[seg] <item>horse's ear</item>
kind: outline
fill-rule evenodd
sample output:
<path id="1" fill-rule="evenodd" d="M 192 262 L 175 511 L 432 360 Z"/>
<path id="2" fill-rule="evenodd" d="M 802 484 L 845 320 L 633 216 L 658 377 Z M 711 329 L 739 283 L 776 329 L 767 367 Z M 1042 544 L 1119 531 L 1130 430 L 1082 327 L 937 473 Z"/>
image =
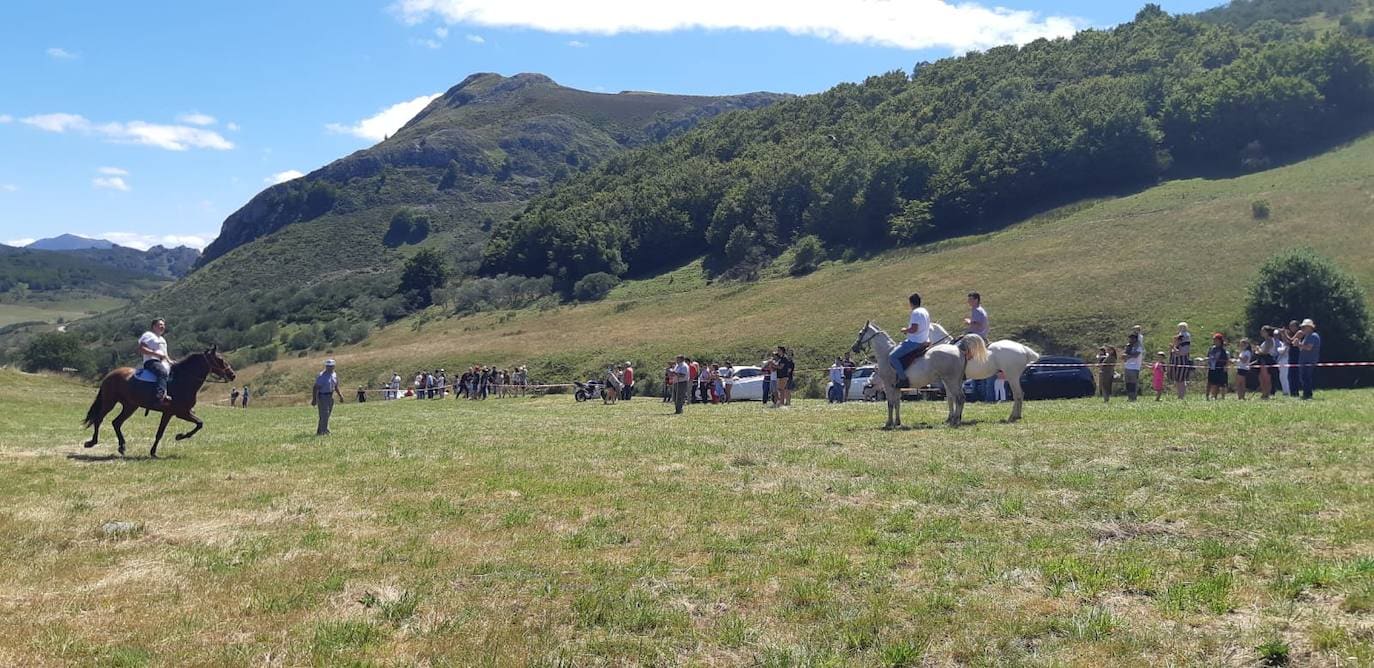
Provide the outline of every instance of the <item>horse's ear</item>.
<path id="1" fill-rule="evenodd" d="M 208 352 L 211 354 L 213 354 L 217 353 L 217 344 L 214 344 Z"/>

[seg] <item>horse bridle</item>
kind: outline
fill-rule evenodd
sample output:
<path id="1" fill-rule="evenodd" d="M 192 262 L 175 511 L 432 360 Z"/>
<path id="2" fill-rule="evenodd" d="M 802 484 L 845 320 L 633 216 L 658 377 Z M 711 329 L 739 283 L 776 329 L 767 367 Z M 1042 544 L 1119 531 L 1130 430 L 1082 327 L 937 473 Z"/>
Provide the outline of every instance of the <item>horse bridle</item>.
<path id="1" fill-rule="evenodd" d="M 872 342 L 879 333 L 878 329 L 871 327 L 871 323 L 866 326 L 853 347 L 852 352 L 856 353 L 860 352 L 862 348 Z"/>
<path id="2" fill-rule="evenodd" d="M 209 373 L 220 379 L 220 382 L 230 382 L 227 377 L 227 372 L 229 368 L 226 361 L 225 366 L 217 367 L 215 358 L 207 354 L 206 357 Z"/>

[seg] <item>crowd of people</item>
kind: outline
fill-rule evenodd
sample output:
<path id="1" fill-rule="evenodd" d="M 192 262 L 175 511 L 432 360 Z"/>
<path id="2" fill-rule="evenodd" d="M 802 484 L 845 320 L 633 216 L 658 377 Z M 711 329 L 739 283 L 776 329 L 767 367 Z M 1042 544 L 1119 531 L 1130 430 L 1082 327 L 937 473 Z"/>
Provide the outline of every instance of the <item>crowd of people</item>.
<path id="1" fill-rule="evenodd" d="M 466 398 L 472 400 L 483 400 L 491 397 L 524 396 L 529 386 L 528 371 L 523 365 L 508 369 L 477 365 L 464 370 L 460 375 L 451 379 L 443 367 L 430 371 L 417 371 L 408 387 L 403 387 L 403 381 L 399 372 L 393 372 L 391 379 L 384 384 L 382 390 L 382 400 L 393 400 L 403 398 L 430 399 L 444 399 L 451 395 L 455 398 Z M 367 393 L 371 391 L 365 385 L 358 388 L 359 401 L 364 401 Z"/>
<path id="2" fill-rule="evenodd" d="M 1277 394 L 1309 399 L 1313 397 L 1317 365 L 1321 360 L 1322 341 L 1315 322 L 1310 318 L 1302 321 L 1292 320 L 1284 327 L 1263 325 L 1256 340 L 1241 338 L 1234 347 L 1229 347 L 1225 334 L 1214 332 L 1206 356 L 1194 359 L 1190 326 L 1185 322 L 1178 323 L 1176 334 L 1171 337 L 1168 352 L 1158 351 L 1150 365 L 1151 385 L 1157 401 L 1161 400 L 1169 384 L 1179 399 L 1186 398 L 1188 382 L 1199 369 L 1206 372 L 1206 400 L 1219 400 L 1233 389 L 1237 398 L 1244 400 L 1254 391 L 1264 401 Z M 1099 366 L 1098 392 L 1105 402 L 1110 400 L 1118 357 L 1121 362 L 1128 401 L 1135 401 L 1140 393 L 1139 379 L 1144 367 L 1145 345 L 1141 327 L 1137 325 L 1128 336 L 1126 346 L 1119 351 L 1115 346 L 1101 346 L 1096 359 Z"/>

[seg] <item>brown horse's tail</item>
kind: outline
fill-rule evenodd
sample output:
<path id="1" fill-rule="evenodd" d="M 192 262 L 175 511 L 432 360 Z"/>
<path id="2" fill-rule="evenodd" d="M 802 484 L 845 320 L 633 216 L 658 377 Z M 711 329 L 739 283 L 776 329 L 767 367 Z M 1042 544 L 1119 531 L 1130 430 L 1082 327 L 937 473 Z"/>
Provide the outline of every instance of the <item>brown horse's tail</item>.
<path id="1" fill-rule="evenodd" d="M 102 405 L 103 386 L 98 392 L 86 415 L 83 424 L 88 427 L 95 427 L 103 417 L 101 409 Z"/>

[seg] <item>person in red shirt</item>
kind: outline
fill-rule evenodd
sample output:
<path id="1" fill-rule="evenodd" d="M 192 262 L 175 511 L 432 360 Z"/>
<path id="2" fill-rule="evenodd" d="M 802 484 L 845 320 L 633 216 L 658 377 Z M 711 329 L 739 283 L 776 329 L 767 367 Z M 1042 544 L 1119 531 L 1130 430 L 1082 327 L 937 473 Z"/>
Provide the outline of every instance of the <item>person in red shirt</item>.
<path id="1" fill-rule="evenodd" d="M 623 386 L 620 399 L 628 401 L 631 397 L 634 383 L 634 371 L 629 361 L 627 361 L 624 366 L 623 374 L 622 378 L 623 382 Z"/>
<path id="2" fill-rule="evenodd" d="M 690 403 L 697 403 L 697 393 L 690 390 L 697 388 L 700 367 L 697 361 L 688 358 L 687 361 L 689 368 L 689 395 Z"/>

